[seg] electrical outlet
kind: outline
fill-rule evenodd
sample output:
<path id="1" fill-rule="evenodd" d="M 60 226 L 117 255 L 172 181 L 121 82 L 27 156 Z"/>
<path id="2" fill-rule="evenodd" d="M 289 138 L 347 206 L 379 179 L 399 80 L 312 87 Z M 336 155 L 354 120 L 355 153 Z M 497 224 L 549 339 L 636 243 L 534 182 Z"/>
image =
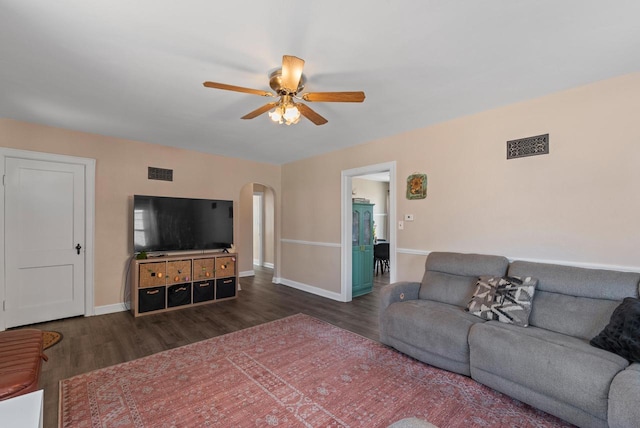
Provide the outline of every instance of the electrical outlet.
<path id="1" fill-rule="evenodd" d="M 414 215 L 412 214 L 405 214 L 405 221 L 414 221 Z"/>
<path id="2" fill-rule="evenodd" d="M 399 230 L 403 230 L 404 228 L 404 222 L 402 221 L 398 221 L 398 228 Z"/>

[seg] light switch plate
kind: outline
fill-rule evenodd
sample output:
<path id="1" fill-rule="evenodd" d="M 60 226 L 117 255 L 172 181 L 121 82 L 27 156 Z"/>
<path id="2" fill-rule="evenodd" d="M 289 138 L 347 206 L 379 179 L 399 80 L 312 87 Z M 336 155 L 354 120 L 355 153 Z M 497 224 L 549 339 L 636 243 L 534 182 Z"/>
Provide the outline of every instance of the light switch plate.
<path id="1" fill-rule="evenodd" d="M 404 228 L 404 223 L 403 221 L 399 221 L 398 224 L 398 228 L 399 230 L 403 230 Z"/>
<path id="2" fill-rule="evenodd" d="M 414 221 L 414 215 L 412 214 L 405 214 L 405 221 Z"/>

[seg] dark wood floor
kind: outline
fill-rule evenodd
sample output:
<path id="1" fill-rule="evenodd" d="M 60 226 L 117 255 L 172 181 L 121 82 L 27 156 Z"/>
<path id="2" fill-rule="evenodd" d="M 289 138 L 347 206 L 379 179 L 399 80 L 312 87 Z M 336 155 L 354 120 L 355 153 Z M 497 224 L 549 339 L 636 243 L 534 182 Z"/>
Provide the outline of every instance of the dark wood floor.
<path id="1" fill-rule="evenodd" d="M 64 339 L 46 351 L 50 361 L 44 363 L 40 385 L 44 390 L 44 428 L 57 428 L 58 406 L 58 385 L 59 381 L 79 374 L 127 361 L 281 318 L 298 313 L 305 313 L 374 340 L 378 340 L 378 299 L 380 287 L 389 282 L 389 274 L 374 277 L 374 291 L 367 295 L 359 297 L 348 303 L 341 303 L 284 286 L 273 284 L 271 269 L 256 269 L 256 276 L 240 278 L 241 290 L 237 299 L 134 319 L 129 312 L 123 312 L 86 318 L 82 317 L 37 324 L 31 327 L 62 332 Z"/>

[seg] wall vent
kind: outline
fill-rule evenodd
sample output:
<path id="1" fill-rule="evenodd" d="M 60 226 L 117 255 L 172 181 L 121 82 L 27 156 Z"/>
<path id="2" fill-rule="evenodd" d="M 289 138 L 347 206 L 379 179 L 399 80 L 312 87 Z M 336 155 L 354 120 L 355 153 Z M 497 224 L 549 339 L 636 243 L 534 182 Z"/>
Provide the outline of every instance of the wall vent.
<path id="1" fill-rule="evenodd" d="M 515 140 L 507 141 L 507 159 L 511 159 L 545 154 L 549 154 L 549 134 L 534 136 Z"/>
<path id="2" fill-rule="evenodd" d="M 148 179 L 152 180 L 173 181 L 173 169 L 166 169 L 154 167 L 148 167 Z"/>

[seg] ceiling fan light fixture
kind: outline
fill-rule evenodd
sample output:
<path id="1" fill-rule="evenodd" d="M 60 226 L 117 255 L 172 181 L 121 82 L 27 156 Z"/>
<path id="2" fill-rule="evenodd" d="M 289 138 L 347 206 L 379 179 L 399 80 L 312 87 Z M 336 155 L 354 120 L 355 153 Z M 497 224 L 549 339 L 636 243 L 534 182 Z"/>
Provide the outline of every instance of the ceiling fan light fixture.
<path id="1" fill-rule="evenodd" d="M 282 116 L 282 107 L 280 106 L 276 106 L 274 110 L 268 113 L 270 119 L 274 122 L 281 124 L 283 123 Z"/>
<path id="2" fill-rule="evenodd" d="M 272 121 L 280 124 L 284 124 L 289 125 L 298 123 L 301 116 L 301 114 L 296 104 L 292 100 L 292 96 L 282 96 L 280 101 L 273 111 L 269 112 L 269 116 Z"/>
<path id="3" fill-rule="evenodd" d="M 253 119 L 269 111 L 269 118 L 276 123 L 289 125 L 297 123 L 302 115 L 316 125 L 326 125 L 327 120 L 303 102 L 295 103 L 293 98 L 310 102 L 363 102 L 365 98 L 365 93 L 361 91 L 343 92 L 317 92 L 300 94 L 306 82 L 306 76 L 302 73 L 305 61 L 294 56 L 284 55 L 281 68 L 271 72 L 269 84 L 275 93 L 249 88 L 208 81 L 203 83 L 205 87 L 265 96 L 279 99 L 266 104 L 241 117 L 241 119 Z"/>
<path id="4" fill-rule="evenodd" d="M 301 115 L 299 110 L 298 109 L 295 105 L 296 104 L 292 104 L 290 105 L 285 107 L 285 111 L 282 117 L 285 121 L 285 125 L 297 124 L 299 120 Z"/>

